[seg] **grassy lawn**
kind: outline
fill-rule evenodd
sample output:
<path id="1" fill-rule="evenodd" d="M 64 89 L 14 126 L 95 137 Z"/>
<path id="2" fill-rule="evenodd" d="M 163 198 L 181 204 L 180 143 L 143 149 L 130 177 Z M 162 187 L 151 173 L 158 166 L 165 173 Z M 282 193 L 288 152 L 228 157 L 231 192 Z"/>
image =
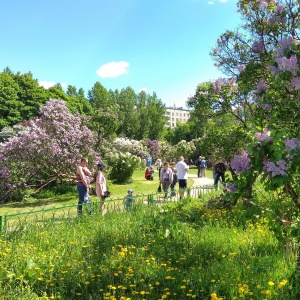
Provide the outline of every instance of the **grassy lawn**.
<path id="1" fill-rule="evenodd" d="M 0 205 L 0 215 L 11 214 L 19 214 L 23 212 L 36 211 L 36 210 L 47 209 L 51 210 L 52 208 L 66 206 L 68 210 L 73 207 L 75 211 L 78 200 L 76 185 L 67 187 L 67 191 L 62 194 L 48 189 L 42 190 L 39 194 L 34 197 L 28 197 L 25 201 L 19 202 L 11 202 Z M 109 180 L 107 186 L 111 193 L 111 199 L 123 198 L 126 195 L 129 188 L 134 190 L 134 195 L 146 195 L 157 192 L 158 184 L 159 183 L 157 171 L 155 167 L 154 180 L 152 181 L 145 180 L 144 175 L 144 169 L 135 171 L 132 178 L 132 183 L 122 185 L 120 184 L 113 184 Z M 188 178 L 188 187 L 192 186 L 194 182 L 193 178 Z M 188 174 L 197 174 L 197 169 L 191 169 Z M 99 199 L 95 196 L 91 196 L 91 201 L 95 202 Z M 212 178 L 211 170 L 207 170 L 207 176 Z M 54 209 L 50 214 L 54 212 L 57 214 Z"/>

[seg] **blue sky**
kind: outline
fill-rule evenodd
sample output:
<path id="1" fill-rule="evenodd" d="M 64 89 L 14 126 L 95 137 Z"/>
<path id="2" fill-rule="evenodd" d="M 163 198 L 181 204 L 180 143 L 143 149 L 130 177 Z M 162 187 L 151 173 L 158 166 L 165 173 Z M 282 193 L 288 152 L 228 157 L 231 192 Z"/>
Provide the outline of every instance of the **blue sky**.
<path id="1" fill-rule="evenodd" d="M 223 76 L 214 66 L 209 54 L 220 34 L 227 29 L 235 29 L 240 22 L 239 16 L 236 11 L 236 0 L 67 0 L 7 0 L 0 3 L 0 25 L 1 41 L 0 70 L 9 67 L 12 71 L 24 73 L 31 71 L 35 79 L 45 86 L 57 83 L 82 87 L 86 94 L 98 80 L 107 89 L 121 89 L 130 86 L 138 93 L 142 89 L 151 94 L 155 92 L 165 105 L 184 106 L 187 97 L 193 95 L 199 82 L 217 79 Z"/>

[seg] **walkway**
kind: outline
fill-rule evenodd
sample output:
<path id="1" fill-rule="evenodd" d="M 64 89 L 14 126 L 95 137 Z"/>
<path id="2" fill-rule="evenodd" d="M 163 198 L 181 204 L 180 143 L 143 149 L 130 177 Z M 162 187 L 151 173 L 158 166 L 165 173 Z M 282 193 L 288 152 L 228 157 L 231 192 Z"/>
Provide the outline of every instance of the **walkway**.
<path id="1" fill-rule="evenodd" d="M 188 174 L 188 177 L 193 179 L 194 181 L 194 185 L 193 183 L 192 187 L 203 185 L 209 185 L 214 183 L 214 180 L 211 178 L 206 178 L 208 177 L 203 178 L 199 178 L 198 179 L 197 174 Z"/>

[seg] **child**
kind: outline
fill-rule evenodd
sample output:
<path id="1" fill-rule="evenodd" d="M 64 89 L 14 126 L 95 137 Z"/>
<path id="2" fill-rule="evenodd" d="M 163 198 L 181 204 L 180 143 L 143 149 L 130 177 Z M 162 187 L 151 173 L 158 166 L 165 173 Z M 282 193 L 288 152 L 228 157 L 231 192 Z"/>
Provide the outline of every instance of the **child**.
<path id="1" fill-rule="evenodd" d="M 133 191 L 134 190 L 130 189 L 129 188 L 128 193 L 125 198 L 124 204 L 125 210 L 128 210 L 132 208 L 133 198 Z"/>

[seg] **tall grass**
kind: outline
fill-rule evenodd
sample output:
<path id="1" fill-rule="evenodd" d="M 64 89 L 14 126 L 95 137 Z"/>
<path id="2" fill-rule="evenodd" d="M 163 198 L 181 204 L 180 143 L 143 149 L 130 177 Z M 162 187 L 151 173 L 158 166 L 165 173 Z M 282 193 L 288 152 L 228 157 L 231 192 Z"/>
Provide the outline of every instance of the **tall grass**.
<path id="1" fill-rule="evenodd" d="M 248 219 L 240 220 L 241 208 L 236 208 L 230 211 L 210 210 L 198 200 L 187 200 L 178 203 L 161 206 L 151 206 L 137 205 L 132 210 L 118 213 L 108 213 L 104 216 L 97 214 L 61 221 L 56 221 L 28 224 L 21 230 L 9 233 L 0 240 L 0 299 L 160 299 L 298 299 L 299 288 L 293 278 L 295 269 L 294 260 L 288 261 L 282 248 L 262 220 L 252 221 Z"/>

